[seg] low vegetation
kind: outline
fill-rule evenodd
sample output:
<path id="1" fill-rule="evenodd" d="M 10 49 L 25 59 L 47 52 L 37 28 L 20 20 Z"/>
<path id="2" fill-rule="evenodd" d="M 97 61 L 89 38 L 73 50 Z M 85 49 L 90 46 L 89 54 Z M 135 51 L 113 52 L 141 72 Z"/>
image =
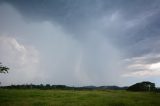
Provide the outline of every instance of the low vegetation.
<path id="1" fill-rule="evenodd" d="M 159 102 L 160 95 L 159 93 L 149 92 L 133 92 L 122 90 L 84 90 L 80 91 L 76 90 L 41 90 L 35 89 L 30 90 L 24 89 L 26 90 L 19 89 L 21 90 L 13 89 L 0 89 L 0 106 L 160 106 L 160 100 Z"/>

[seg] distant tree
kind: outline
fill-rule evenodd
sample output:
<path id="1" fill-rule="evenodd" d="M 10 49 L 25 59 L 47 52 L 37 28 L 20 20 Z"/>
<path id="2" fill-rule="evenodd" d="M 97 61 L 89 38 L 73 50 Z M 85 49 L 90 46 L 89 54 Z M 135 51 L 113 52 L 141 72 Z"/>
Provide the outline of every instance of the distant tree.
<path id="1" fill-rule="evenodd" d="M 151 82 L 147 81 L 142 82 L 138 83 L 137 83 L 127 88 L 129 89 L 126 90 L 133 91 L 153 91 L 157 88 L 155 88 L 155 84 Z"/>
<path id="2" fill-rule="evenodd" d="M 51 85 L 50 84 L 46 84 L 45 88 L 46 86 L 46 89 L 50 89 L 51 87 Z"/>
<path id="3" fill-rule="evenodd" d="M 0 73 L 8 73 L 9 68 L 5 66 L 2 65 L 2 63 L 0 63 Z"/>

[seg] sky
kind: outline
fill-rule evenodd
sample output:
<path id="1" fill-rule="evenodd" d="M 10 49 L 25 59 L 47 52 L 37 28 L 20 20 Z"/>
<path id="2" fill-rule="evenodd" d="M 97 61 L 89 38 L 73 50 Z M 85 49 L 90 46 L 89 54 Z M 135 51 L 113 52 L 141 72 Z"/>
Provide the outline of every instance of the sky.
<path id="1" fill-rule="evenodd" d="M 160 0 L 82 0 L 0 0 L 0 62 L 4 65 L 10 68 L 9 73 L 5 74 L 0 74 L 1 85 L 22 84 L 58 84 L 72 86 L 85 86 L 94 85 L 96 86 L 109 85 L 128 86 L 141 81 L 149 81 L 154 82 L 156 86 L 160 86 L 160 20 Z"/>

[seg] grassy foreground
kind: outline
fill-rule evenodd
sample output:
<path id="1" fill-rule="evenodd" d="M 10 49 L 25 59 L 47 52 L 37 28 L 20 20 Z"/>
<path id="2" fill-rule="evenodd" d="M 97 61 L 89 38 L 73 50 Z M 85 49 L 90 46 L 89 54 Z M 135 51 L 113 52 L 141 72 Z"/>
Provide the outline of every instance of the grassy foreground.
<path id="1" fill-rule="evenodd" d="M 121 91 L 105 90 L 107 91 L 81 91 L 61 90 L 14 90 L 0 89 L 0 106 L 160 106 L 160 94 L 156 93 L 135 92 Z"/>

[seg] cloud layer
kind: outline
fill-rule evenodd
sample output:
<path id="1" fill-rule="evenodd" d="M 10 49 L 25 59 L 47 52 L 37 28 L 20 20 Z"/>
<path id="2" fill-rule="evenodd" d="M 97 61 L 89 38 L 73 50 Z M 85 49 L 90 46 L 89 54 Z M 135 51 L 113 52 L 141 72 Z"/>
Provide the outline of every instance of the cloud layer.
<path id="1" fill-rule="evenodd" d="M 0 61 L 11 67 L 10 74 L 2 75 L 1 80 L 4 85 L 15 83 L 17 84 L 22 83 L 39 83 L 62 84 L 77 86 L 88 85 L 126 85 L 142 80 L 149 80 L 158 82 L 159 71 L 159 56 L 160 50 L 158 46 L 160 42 L 158 20 L 160 8 L 158 5 L 160 1 L 147 1 L 150 5 L 141 1 L 128 2 L 124 0 L 115 3 L 109 0 L 91 1 L 90 0 L 79 2 L 81 1 L 57 1 L 39 2 L 21 1 L 23 2 L 1 1 L 0 6 L 0 12 L 1 16 L 0 21 Z"/>

